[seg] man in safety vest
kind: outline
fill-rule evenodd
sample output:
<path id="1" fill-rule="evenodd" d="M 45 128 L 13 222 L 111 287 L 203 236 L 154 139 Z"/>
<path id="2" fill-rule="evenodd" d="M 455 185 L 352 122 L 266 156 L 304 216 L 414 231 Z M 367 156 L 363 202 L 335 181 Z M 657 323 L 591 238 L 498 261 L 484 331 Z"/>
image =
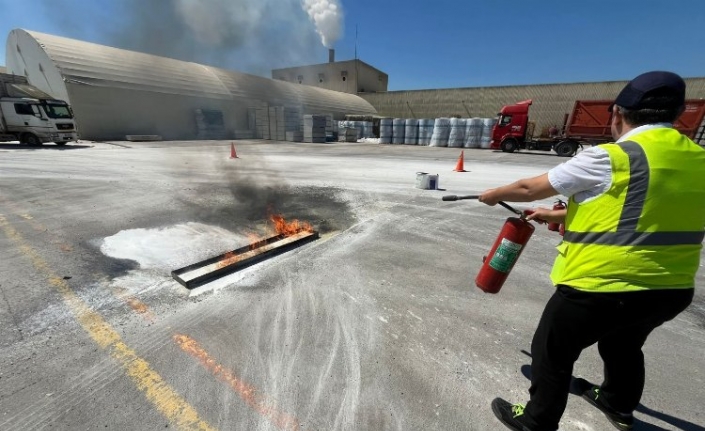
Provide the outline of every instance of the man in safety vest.
<path id="1" fill-rule="evenodd" d="M 530 401 L 524 406 L 497 398 L 492 403 L 493 412 L 504 425 L 515 431 L 556 431 L 567 403 L 573 367 L 582 350 L 596 343 L 604 364 L 604 381 L 598 386 L 577 378 L 573 387 L 593 406 L 599 409 L 618 430 L 629 430 L 634 426 L 633 412 L 639 404 L 645 381 L 644 357 L 641 349 L 649 334 L 656 328 L 681 313 L 692 301 L 705 230 L 705 150 L 673 128 L 672 124 L 684 111 L 686 85 L 682 78 L 673 73 L 657 71 L 637 76 L 620 92 L 612 106 L 611 132 L 616 142 L 589 148 L 543 175 L 485 191 L 478 200 L 493 206 L 499 201 L 529 202 L 561 194 L 570 198 L 566 210 L 537 209 L 529 218 L 565 223 L 565 233 L 550 277 L 557 288 L 545 308 L 532 341 Z"/>

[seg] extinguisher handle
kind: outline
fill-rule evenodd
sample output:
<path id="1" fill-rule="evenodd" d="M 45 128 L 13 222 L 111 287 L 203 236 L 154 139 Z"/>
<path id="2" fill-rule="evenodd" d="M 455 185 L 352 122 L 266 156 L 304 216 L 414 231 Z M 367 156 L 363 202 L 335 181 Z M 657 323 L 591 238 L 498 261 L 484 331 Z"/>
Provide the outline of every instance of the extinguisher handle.
<path id="1" fill-rule="evenodd" d="M 537 218 L 531 219 L 539 224 L 544 224 L 549 223 L 545 220 L 540 218 Z M 534 213 L 535 213 L 535 211 L 527 209 L 523 211 L 523 213 L 524 217 L 528 216 Z"/>

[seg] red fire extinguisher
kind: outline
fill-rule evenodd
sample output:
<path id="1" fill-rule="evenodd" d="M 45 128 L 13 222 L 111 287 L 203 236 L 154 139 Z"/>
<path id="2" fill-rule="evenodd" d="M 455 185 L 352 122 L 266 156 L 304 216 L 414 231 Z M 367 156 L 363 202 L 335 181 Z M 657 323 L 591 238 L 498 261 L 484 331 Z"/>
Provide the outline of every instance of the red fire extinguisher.
<path id="1" fill-rule="evenodd" d="M 530 210 L 518 211 L 500 200 L 499 204 L 520 216 L 507 218 L 499 234 L 488 255 L 483 258 L 483 264 L 475 279 L 476 286 L 487 293 L 498 293 L 502 287 L 508 276 L 535 230 L 534 225 L 525 218 L 534 212 Z M 443 197 L 443 201 L 453 201 L 461 199 L 477 199 L 479 196 L 458 196 L 452 195 Z M 535 219 L 538 223 L 542 224 L 546 221 Z"/>
<path id="2" fill-rule="evenodd" d="M 475 279 L 476 286 L 485 292 L 490 293 L 498 293 L 506 280 L 514 265 L 520 256 L 529 240 L 533 234 L 535 229 L 532 223 L 526 220 L 527 213 L 522 213 L 512 209 L 512 211 L 519 213 L 521 217 L 511 217 L 507 218 L 499 234 L 488 255 L 483 258 L 483 264 Z"/>

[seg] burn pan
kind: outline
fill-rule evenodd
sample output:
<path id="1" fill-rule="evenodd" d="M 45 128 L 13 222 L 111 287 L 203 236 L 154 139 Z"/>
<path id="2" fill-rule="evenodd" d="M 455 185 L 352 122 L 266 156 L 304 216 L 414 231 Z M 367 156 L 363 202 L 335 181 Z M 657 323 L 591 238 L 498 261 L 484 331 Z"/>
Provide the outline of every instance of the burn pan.
<path id="1" fill-rule="evenodd" d="M 254 246 L 248 245 L 220 255 L 193 264 L 173 271 L 172 276 L 175 280 L 188 289 L 192 289 L 203 285 L 213 280 L 246 268 L 262 261 L 298 247 L 319 238 L 318 232 L 306 231 L 301 231 L 291 235 L 278 235 L 258 241 Z"/>

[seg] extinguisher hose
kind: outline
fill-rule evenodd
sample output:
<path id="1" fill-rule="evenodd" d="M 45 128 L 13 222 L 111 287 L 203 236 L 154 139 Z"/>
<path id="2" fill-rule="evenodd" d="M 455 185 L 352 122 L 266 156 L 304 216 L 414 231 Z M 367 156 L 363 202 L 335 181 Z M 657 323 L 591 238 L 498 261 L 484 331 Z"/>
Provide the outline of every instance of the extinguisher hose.
<path id="1" fill-rule="evenodd" d="M 460 195 L 462 196 L 454 195 L 447 195 L 442 197 L 442 201 L 453 201 L 470 199 L 471 200 L 478 199 L 480 195 Z M 516 209 L 502 201 L 499 201 L 498 204 L 524 219 L 526 215 L 525 213 Z"/>
<path id="2" fill-rule="evenodd" d="M 523 219 L 525 216 L 526 215 L 522 212 L 514 208 L 502 201 L 499 201 L 498 204 L 502 206 L 512 212 L 518 215 Z"/>

